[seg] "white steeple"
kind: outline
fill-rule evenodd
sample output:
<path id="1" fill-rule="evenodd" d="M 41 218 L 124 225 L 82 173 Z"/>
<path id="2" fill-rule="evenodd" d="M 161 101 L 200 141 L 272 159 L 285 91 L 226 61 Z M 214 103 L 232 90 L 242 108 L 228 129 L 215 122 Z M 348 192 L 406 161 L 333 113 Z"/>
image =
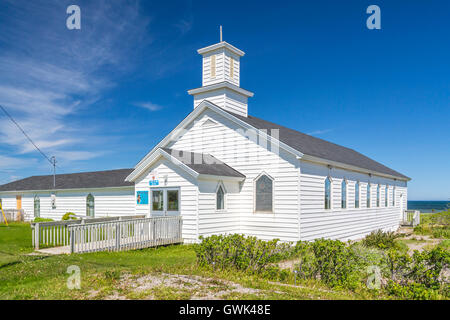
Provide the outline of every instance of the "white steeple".
<path id="1" fill-rule="evenodd" d="M 253 93 L 240 88 L 240 59 L 245 53 L 228 43 L 222 40 L 222 28 L 220 28 L 220 42 L 216 44 L 197 50 L 203 56 L 202 87 L 188 91 L 189 94 L 194 96 L 194 108 L 198 106 L 203 100 L 207 100 L 217 105 L 222 108 L 234 113 L 245 116 L 249 115 L 247 102 L 248 97 L 252 97 Z"/>

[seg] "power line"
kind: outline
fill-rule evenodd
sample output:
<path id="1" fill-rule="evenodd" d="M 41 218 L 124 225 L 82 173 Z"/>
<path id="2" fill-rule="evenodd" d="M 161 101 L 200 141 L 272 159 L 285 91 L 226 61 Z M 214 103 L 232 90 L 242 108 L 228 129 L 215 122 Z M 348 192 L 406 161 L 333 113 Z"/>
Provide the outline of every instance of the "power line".
<path id="1" fill-rule="evenodd" d="M 57 157 L 53 156 L 50 158 L 40 149 L 28 135 L 24 130 L 14 119 L 0 103 L 0 107 L 6 115 L 19 129 L 35 148 L 41 153 L 44 158 L 48 160 L 53 167 L 53 184 L 55 190 L 56 188 L 56 158 Z"/>
<path id="2" fill-rule="evenodd" d="M 55 162 L 45 154 L 44 153 L 33 141 L 24 130 L 13 118 L 6 110 L 1 104 L 0 107 L 7 116 L 19 129 L 24 135 L 31 143 L 42 155 L 45 158 L 53 165 L 55 165 Z"/>

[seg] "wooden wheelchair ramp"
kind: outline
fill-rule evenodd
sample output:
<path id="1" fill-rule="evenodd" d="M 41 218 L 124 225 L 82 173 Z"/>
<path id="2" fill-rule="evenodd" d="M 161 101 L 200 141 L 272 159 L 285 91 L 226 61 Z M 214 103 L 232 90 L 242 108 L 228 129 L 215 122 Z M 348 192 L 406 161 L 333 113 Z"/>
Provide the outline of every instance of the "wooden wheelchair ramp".
<path id="1" fill-rule="evenodd" d="M 182 219 L 178 216 L 171 217 L 131 218 L 92 222 L 88 220 L 83 223 L 70 223 L 66 224 L 56 223 L 35 223 L 33 230 L 33 241 L 36 251 L 47 254 L 62 254 L 79 253 L 103 251 L 121 251 L 139 249 L 183 242 L 182 235 Z M 48 248 L 42 248 L 43 245 Z"/>

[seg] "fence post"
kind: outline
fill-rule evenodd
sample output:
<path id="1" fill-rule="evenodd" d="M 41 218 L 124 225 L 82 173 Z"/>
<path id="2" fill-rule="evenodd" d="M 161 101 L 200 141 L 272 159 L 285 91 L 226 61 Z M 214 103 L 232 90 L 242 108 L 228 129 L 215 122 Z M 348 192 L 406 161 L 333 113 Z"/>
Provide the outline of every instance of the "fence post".
<path id="1" fill-rule="evenodd" d="M 70 240 L 70 253 L 74 253 L 75 249 L 75 240 L 74 233 L 74 229 L 73 227 L 68 229 L 71 231 L 69 232 Z"/>
<path id="2" fill-rule="evenodd" d="M 116 227 L 115 231 L 116 235 L 116 249 L 119 250 L 120 250 L 120 236 L 121 238 L 120 229 L 120 222 L 118 223 L 116 223 Z"/>
<path id="3" fill-rule="evenodd" d="M 34 242 L 35 240 L 35 250 L 39 250 L 40 236 L 40 225 L 39 223 L 35 223 L 34 227 L 35 229 L 35 234 L 34 232 L 35 237 Z"/>

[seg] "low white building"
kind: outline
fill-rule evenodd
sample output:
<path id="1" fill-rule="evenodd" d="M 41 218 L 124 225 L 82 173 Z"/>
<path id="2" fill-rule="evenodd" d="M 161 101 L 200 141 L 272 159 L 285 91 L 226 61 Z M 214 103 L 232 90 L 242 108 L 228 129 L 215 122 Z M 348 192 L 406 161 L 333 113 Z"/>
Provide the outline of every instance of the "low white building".
<path id="1" fill-rule="evenodd" d="M 56 175 L 57 188 L 52 188 L 52 176 L 32 177 L 0 186 L 0 198 L 5 208 L 24 208 L 28 220 L 35 216 L 58 218 L 68 211 L 95 216 L 144 214 L 148 216 L 181 215 L 183 219 L 183 238 L 188 242 L 196 241 L 201 236 L 223 233 L 241 233 L 266 239 L 279 238 L 286 241 L 309 240 L 322 237 L 337 239 L 357 239 L 377 229 L 396 230 L 407 202 L 407 177 L 355 151 L 249 115 L 248 100 L 254 94 L 240 87 L 240 59 L 245 53 L 226 42 L 221 42 L 197 51 L 203 56 L 203 76 L 202 87 L 188 91 L 194 98 L 194 108 L 175 129 L 159 143 L 132 169 Z M 52 192 L 56 201 L 52 208 Z M 42 179 L 48 182 L 37 183 Z"/>

